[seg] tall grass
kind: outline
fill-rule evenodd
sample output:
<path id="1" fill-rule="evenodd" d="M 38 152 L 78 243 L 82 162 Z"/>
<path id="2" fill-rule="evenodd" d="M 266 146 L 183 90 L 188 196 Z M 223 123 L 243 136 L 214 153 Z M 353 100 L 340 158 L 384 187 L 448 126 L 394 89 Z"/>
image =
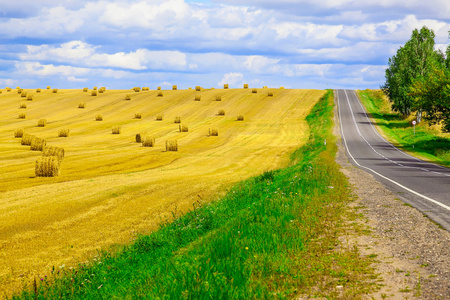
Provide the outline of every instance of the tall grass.
<path id="1" fill-rule="evenodd" d="M 373 287 L 366 282 L 373 273 L 369 267 L 370 261 L 360 259 L 360 255 L 354 248 L 341 243 L 337 237 L 342 230 L 345 207 L 349 194 L 346 179 L 333 159 L 336 151 L 335 137 L 331 135 L 333 107 L 333 93 L 329 91 L 307 118 L 311 131 L 309 142 L 293 153 L 291 165 L 284 169 L 268 172 L 235 185 L 221 201 L 195 203 L 193 210 L 183 216 L 173 213 L 174 221 L 163 224 L 160 229 L 149 235 L 138 237 L 133 244 L 125 246 L 114 254 L 103 252 L 99 259 L 80 265 L 74 270 L 62 270 L 58 276 L 54 270 L 51 280 L 42 278 L 40 286 L 26 291 L 13 299 L 292 299 L 301 297 L 354 299 L 371 291 Z M 330 141 L 326 146 L 323 142 L 324 138 Z M 343 286 L 340 293 L 335 286 Z"/>

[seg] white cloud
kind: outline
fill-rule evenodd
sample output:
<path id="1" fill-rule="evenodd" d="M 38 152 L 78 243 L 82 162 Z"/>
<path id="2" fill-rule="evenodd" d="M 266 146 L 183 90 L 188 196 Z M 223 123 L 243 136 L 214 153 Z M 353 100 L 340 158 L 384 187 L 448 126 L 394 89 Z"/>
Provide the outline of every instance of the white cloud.
<path id="1" fill-rule="evenodd" d="M 224 74 L 220 82 L 218 82 L 218 86 L 222 86 L 225 84 L 229 84 L 229 87 L 237 87 L 242 85 L 244 80 L 244 75 L 241 73 L 228 73 Z"/>

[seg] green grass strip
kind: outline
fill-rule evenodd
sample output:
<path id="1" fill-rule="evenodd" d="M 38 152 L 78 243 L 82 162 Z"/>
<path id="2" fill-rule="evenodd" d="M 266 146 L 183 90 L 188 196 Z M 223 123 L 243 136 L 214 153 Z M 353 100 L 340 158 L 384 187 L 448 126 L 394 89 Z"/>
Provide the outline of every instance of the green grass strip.
<path id="1" fill-rule="evenodd" d="M 389 104 L 384 98 L 381 90 L 363 90 L 357 92 L 363 104 L 374 120 L 375 124 L 379 127 L 388 139 L 396 146 L 414 155 L 425 159 L 435 163 L 450 167 L 450 138 L 444 136 L 435 130 L 431 129 L 425 125 L 425 121 L 421 124 L 416 126 L 414 134 L 414 128 L 411 123 L 411 119 L 406 119 L 402 118 L 401 114 L 391 112 Z"/>
<path id="2" fill-rule="evenodd" d="M 99 259 L 72 270 L 66 270 L 41 281 L 35 289 L 29 289 L 12 299 L 288 299 L 301 295 L 354 298 L 374 290 L 374 285 L 369 282 L 374 276 L 370 266 L 371 260 L 362 259 L 355 247 L 339 243 L 338 236 L 349 227 L 343 216 L 349 217 L 346 206 L 349 198 L 348 182 L 333 159 L 336 152 L 335 137 L 331 135 L 333 123 L 333 92 L 328 90 L 326 95 L 319 101 L 307 118 L 311 131 L 309 143 L 292 154 L 292 164 L 288 168 L 263 173 L 259 176 L 242 182 L 231 189 L 225 197 L 217 201 L 204 204 L 172 222 L 163 225 L 158 231 L 146 236 L 140 236 L 133 245 L 125 246 L 115 254 L 102 253 Z"/>

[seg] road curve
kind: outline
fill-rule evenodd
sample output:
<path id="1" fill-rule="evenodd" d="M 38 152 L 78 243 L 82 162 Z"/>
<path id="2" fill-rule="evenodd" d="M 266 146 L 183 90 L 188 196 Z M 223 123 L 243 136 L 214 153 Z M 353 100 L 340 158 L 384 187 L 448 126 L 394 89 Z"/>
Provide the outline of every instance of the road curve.
<path id="1" fill-rule="evenodd" d="M 356 94 L 354 90 L 335 90 L 335 99 L 337 104 L 342 138 L 348 159 L 354 165 L 372 174 L 401 200 L 415 207 L 450 232 L 450 169 L 420 160 L 405 153 L 388 142 L 378 133 Z"/>

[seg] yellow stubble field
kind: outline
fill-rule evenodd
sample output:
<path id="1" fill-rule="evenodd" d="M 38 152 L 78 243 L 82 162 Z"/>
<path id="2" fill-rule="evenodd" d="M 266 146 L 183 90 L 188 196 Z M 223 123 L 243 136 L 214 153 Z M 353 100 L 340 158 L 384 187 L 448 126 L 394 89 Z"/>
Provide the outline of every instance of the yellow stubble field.
<path id="1" fill-rule="evenodd" d="M 129 243 L 137 234 L 149 233 L 174 213 L 182 213 L 192 209 L 194 202 L 214 200 L 232 184 L 263 172 L 289 164 L 289 154 L 305 142 L 310 132 L 304 118 L 325 91 L 264 88 L 254 93 L 249 89 L 164 90 L 161 98 L 157 91 L 109 90 L 92 97 L 90 91 L 59 89 L 57 93 L 44 89 L 38 94 L 35 89 L 23 90 L 34 95 L 33 100 L 29 102 L 14 89 L 8 92 L 3 88 L 0 100 L 0 295 L 9 295 L 34 278 L 47 275 L 52 268 L 75 266 L 77 262 L 93 259 L 99 249 L 107 249 L 113 245 Z M 35 161 L 43 152 L 30 150 L 30 146 L 22 146 L 20 138 L 14 138 L 15 129 L 21 129 L 47 141 L 47 145 L 63 147 L 65 152 L 59 177 L 35 177 Z M 155 138 L 155 147 L 144 147 L 134 139 L 136 134 L 144 132 Z M 166 152 L 165 140 L 178 140 L 178 152 Z M 70 137 L 57 137 L 60 129 L 70 129 Z M 218 128 L 218 136 L 209 136 L 209 128 Z M 37 127 L 39 119 L 47 119 L 46 127 Z M 121 134 L 111 134 L 114 126 L 121 126 Z M 188 127 L 188 132 L 179 132 L 180 124 Z M 103 121 L 96 121 L 97 114 L 102 114 Z M 156 121 L 156 115 L 163 115 L 163 121 Z M 25 119 L 19 119 L 19 113 L 26 113 Z M 244 117 L 244 121 L 236 121 L 239 114 Z M 201 101 L 195 101 L 195 95 L 201 95 Z M 224 116 L 218 115 L 220 109 L 226 111 Z M 135 113 L 141 113 L 142 119 L 135 118 Z M 181 118 L 181 123 L 174 123 L 176 117 Z M 80 103 L 86 103 L 85 108 L 78 108 Z M 25 101 L 27 108 L 19 108 Z M 131 95 L 131 100 L 125 100 L 126 95 Z M 216 96 L 221 96 L 221 101 L 216 101 Z"/>

